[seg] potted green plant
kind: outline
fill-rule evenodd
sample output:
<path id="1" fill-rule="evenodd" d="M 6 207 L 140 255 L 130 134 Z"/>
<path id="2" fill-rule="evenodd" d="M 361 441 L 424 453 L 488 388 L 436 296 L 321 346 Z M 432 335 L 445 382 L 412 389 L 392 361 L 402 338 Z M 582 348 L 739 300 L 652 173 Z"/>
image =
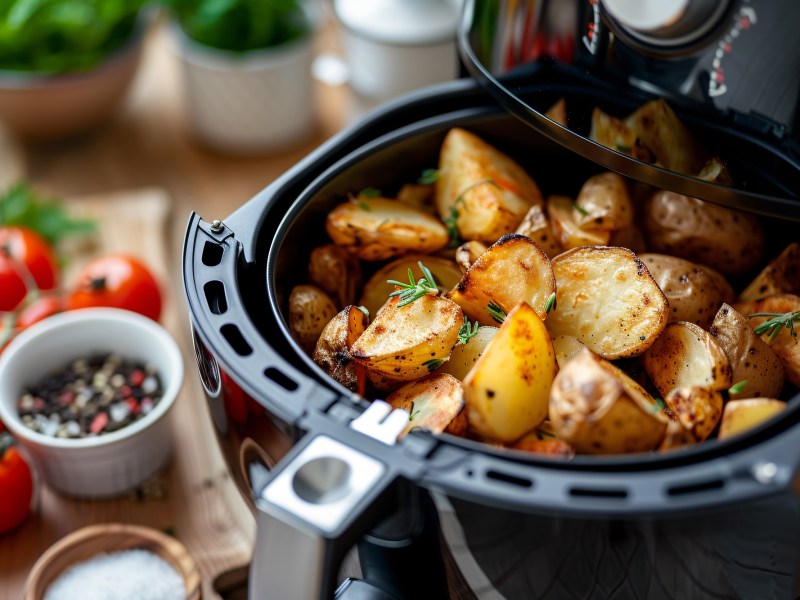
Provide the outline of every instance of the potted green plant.
<path id="1" fill-rule="evenodd" d="M 105 119 L 119 103 L 135 74 L 142 44 L 144 25 L 140 15 L 144 0 L 8 0 L 0 3 L 0 117 L 13 130 L 24 137 L 45 138 L 61 137 L 82 131 Z"/>
<path id="2" fill-rule="evenodd" d="M 189 128 L 197 139 L 220 150 L 237 153 L 248 153 L 274 150 L 286 147 L 309 135 L 315 127 L 311 72 L 313 27 L 308 11 L 301 0 L 166 0 L 176 16 L 177 25 L 173 27 L 179 55 L 182 59 Z"/>

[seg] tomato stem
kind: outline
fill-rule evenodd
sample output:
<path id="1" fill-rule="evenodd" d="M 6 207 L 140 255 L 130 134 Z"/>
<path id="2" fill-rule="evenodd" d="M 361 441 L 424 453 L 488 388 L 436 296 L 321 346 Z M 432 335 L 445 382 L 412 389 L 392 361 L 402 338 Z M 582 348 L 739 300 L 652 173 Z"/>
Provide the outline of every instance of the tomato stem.
<path id="1" fill-rule="evenodd" d="M 106 278 L 104 276 L 90 279 L 89 284 L 89 288 L 93 291 L 100 291 L 106 289 Z"/>

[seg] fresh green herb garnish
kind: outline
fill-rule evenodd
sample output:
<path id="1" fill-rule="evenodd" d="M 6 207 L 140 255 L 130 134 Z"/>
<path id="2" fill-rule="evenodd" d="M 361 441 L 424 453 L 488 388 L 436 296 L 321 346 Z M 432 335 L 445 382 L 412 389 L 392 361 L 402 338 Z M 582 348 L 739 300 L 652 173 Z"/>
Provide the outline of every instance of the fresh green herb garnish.
<path id="1" fill-rule="evenodd" d="M 589 212 L 585 210 L 585 209 L 574 203 L 573 202 L 572 208 L 580 213 L 585 216 L 589 216 Z"/>
<path id="2" fill-rule="evenodd" d="M 371 187 L 367 187 L 362 190 L 358 195 L 365 198 L 370 199 L 380 197 L 382 193 L 381 190 Z"/>
<path id="3" fill-rule="evenodd" d="M 365 211 L 371 211 L 371 209 L 369 205 L 363 201 L 359 200 L 355 201 L 356 205 L 361 209 Z"/>
<path id="4" fill-rule="evenodd" d="M 548 298 L 545 307 L 545 311 L 547 315 L 551 310 L 555 310 L 557 307 L 556 293 L 554 291 Z"/>
<path id="5" fill-rule="evenodd" d="M 479 324 L 477 320 L 471 325 L 467 316 L 465 314 L 464 318 L 464 322 L 459 331 L 457 344 L 461 344 L 466 345 L 472 338 L 476 336 L 479 328 Z"/>
<path id="6" fill-rule="evenodd" d="M 654 403 L 650 409 L 653 413 L 657 413 L 662 412 L 667 410 L 667 406 L 665 402 L 662 398 L 658 397 L 653 397 Z"/>
<path id="7" fill-rule="evenodd" d="M 493 302 L 490 302 L 487 306 L 487 310 L 489 314 L 496 322 L 501 324 L 504 322 L 507 315 L 506 313 L 500 306 Z"/>
<path id="8" fill-rule="evenodd" d="M 435 183 L 438 179 L 439 175 L 439 171 L 436 169 L 425 169 L 421 174 L 417 181 L 417 183 L 426 185 Z"/>
<path id="9" fill-rule="evenodd" d="M 413 421 L 415 417 L 419 414 L 420 410 L 419 409 L 415 410 L 415 407 L 413 402 L 412 401 L 409 411 L 409 421 Z"/>
<path id="10" fill-rule="evenodd" d="M 632 148 L 628 146 L 621 144 L 616 144 L 616 149 L 621 152 L 626 153 L 627 153 L 631 152 Z"/>
<path id="11" fill-rule="evenodd" d="M 742 392 L 746 386 L 749 380 L 742 380 L 732 386 L 728 389 L 728 393 L 733 395 L 738 394 Z"/>
<path id="12" fill-rule="evenodd" d="M 429 372 L 433 372 L 442 365 L 445 361 L 445 359 L 430 359 L 430 360 L 423 362 L 422 365 L 427 367 Z"/>
<path id="13" fill-rule="evenodd" d="M 757 335 L 769 334 L 769 340 L 773 341 L 784 327 L 790 331 L 790 335 L 795 336 L 797 335 L 794 329 L 794 322 L 800 320 L 800 311 L 795 312 L 781 313 L 756 313 L 748 315 L 748 318 L 763 317 L 773 317 L 758 326 L 754 330 Z"/>
<path id="14" fill-rule="evenodd" d="M 419 261 L 418 264 L 424 276 L 421 280 L 415 281 L 411 267 L 408 270 L 409 283 L 404 283 L 394 280 L 387 280 L 388 283 L 402 288 L 391 293 L 389 297 L 399 296 L 400 301 L 397 307 L 402 307 L 426 295 L 431 294 L 435 295 L 439 293 L 438 287 L 430 270 Z"/>
<path id="15" fill-rule="evenodd" d="M 460 213 L 455 206 L 450 206 L 450 216 L 443 219 L 443 223 L 446 225 L 450 239 L 448 246 L 449 249 L 457 248 L 462 242 L 457 227 L 457 220 Z"/>

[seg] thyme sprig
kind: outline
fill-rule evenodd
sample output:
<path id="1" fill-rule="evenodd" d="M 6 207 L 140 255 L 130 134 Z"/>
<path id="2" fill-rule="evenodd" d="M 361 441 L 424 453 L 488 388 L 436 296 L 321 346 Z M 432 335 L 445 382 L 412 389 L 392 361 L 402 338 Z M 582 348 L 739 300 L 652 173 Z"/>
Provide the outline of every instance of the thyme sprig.
<path id="1" fill-rule="evenodd" d="M 426 185 L 435 183 L 438 179 L 439 175 L 439 171 L 436 169 L 424 169 L 421 174 L 417 181 L 417 183 Z"/>
<path id="2" fill-rule="evenodd" d="M 545 305 L 545 312 L 546 314 L 553 310 L 557 310 L 557 305 L 556 294 L 554 291 L 548 298 Z"/>
<path id="3" fill-rule="evenodd" d="M 409 283 L 405 283 L 394 280 L 387 280 L 388 283 L 402 288 L 393 292 L 388 297 L 393 297 L 398 296 L 400 300 L 398 307 L 402 307 L 413 302 L 422 297 L 429 294 L 437 295 L 439 291 L 433 275 L 429 269 L 423 265 L 419 260 L 418 264 L 424 276 L 416 282 L 411 267 L 408 270 Z"/>
<path id="4" fill-rule="evenodd" d="M 491 301 L 487 306 L 487 311 L 492 319 L 501 324 L 504 322 L 507 315 L 505 311 L 497 304 Z"/>
<path id="5" fill-rule="evenodd" d="M 450 212 L 449 216 L 444 218 L 443 222 L 447 227 L 450 240 L 448 247 L 452 249 L 458 247 L 462 242 L 457 227 L 456 222 L 460 215 L 458 208 L 459 204 L 464 204 L 466 194 L 477 187 L 486 184 L 492 185 L 500 189 L 498 184 L 490 178 L 482 178 L 467 186 L 458 196 L 451 207 L 449 208 Z"/>
<path id="6" fill-rule="evenodd" d="M 460 344 L 466 345 L 471 339 L 477 335 L 479 326 L 478 320 L 471 324 L 466 314 L 464 317 L 464 322 L 459 331 L 457 345 Z"/>
<path id="7" fill-rule="evenodd" d="M 797 335 L 794 329 L 794 322 L 800 320 L 800 311 L 784 313 L 756 313 L 748 315 L 748 318 L 763 317 L 771 317 L 771 319 L 757 326 L 754 331 L 758 335 L 769 334 L 769 340 L 773 341 L 784 327 L 790 331 L 790 335 L 795 336 Z"/>
<path id="8" fill-rule="evenodd" d="M 587 211 L 576 203 L 573 203 L 572 206 L 573 209 L 580 213 L 584 216 L 589 216 L 589 212 Z"/>

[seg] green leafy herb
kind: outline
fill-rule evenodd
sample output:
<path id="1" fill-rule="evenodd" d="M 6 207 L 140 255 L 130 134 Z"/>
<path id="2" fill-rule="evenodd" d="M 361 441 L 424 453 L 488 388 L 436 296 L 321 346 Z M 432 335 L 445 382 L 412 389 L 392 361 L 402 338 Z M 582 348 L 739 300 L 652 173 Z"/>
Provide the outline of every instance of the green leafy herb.
<path id="1" fill-rule="evenodd" d="M 455 206 L 450 206 L 450 215 L 442 220 L 446 226 L 450 240 L 448 247 L 451 249 L 456 248 L 462 243 L 457 226 L 457 220 L 460 214 L 458 210 Z"/>
<path id="2" fill-rule="evenodd" d="M 589 213 L 585 209 L 581 207 L 577 204 L 573 203 L 572 208 L 580 213 L 585 216 L 589 216 Z"/>
<path id="3" fill-rule="evenodd" d="M 389 297 L 399 296 L 400 301 L 397 307 L 402 307 L 428 294 L 438 294 L 439 292 L 436 282 L 430 270 L 419 261 L 418 264 L 424 276 L 421 280 L 415 281 L 412 269 L 408 268 L 409 283 L 404 283 L 394 280 L 387 280 L 388 283 L 402 288 L 391 293 Z"/>
<path id="4" fill-rule="evenodd" d="M 487 310 L 492 319 L 501 324 L 504 322 L 507 315 L 503 309 L 500 306 L 493 302 L 490 302 L 487 306 Z"/>
<path id="5" fill-rule="evenodd" d="M 0 225 L 21 226 L 34 230 L 50 243 L 55 244 L 66 236 L 87 234 L 96 230 L 95 222 L 88 220 L 78 220 L 70 218 L 65 211 L 59 200 L 53 198 L 44 199 L 35 194 L 27 184 L 19 183 L 8 190 L 0 199 Z"/>
<path id="6" fill-rule="evenodd" d="M 795 312 L 781 313 L 756 313 L 748 315 L 748 318 L 763 317 L 771 317 L 771 319 L 757 326 L 754 331 L 758 335 L 769 334 L 769 340 L 773 341 L 784 327 L 790 331 L 790 335 L 795 336 L 797 335 L 794 329 L 794 322 L 800 320 L 800 311 Z"/>
<path id="7" fill-rule="evenodd" d="M 419 414 L 420 410 L 418 409 L 415 410 L 414 402 L 412 402 L 410 407 L 409 414 L 409 421 L 413 421 L 418 414 Z"/>
<path id="8" fill-rule="evenodd" d="M 445 359 L 430 359 L 430 360 L 423 362 L 422 365 L 427 367 L 429 372 L 432 372 L 439 368 L 445 361 Z"/>
<path id="9" fill-rule="evenodd" d="M 368 319 L 370 316 L 369 310 L 366 307 L 362 306 L 357 306 L 357 309 L 363 313 Z"/>
<path id="10" fill-rule="evenodd" d="M 417 182 L 417 183 L 426 185 L 435 183 L 438 179 L 439 175 L 439 171 L 436 169 L 425 169 L 421 174 Z"/>
<path id="11" fill-rule="evenodd" d="M 459 331 L 457 344 L 461 344 L 466 345 L 472 338 L 476 336 L 479 328 L 479 324 L 477 320 L 471 325 L 468 318 L 465 314 L 464 318 L 464 322 Z"/>
<path id="12" fill-rule="evenodd" d="M 653 397 L 654 403 L 650 408 L 651 412 L 656 413 L 662 412 L 667 410 L 667 406 L 665 402 L 662 398 L 658 397 Z"/>
<path id="13" fill-rule="evenodd" d="M 620 152 L 625 153 L 630 153 L 632 149 L 630 146 L 628 146 L 621 144 L 617 143 L 616 145 L 616 149 Z"/>
<path id="14" fill-rule="evenodd" d="M 359 200 L 355 201 L 355 202 L 359 208 L 365 211 L 371 211 L 371 209 L 369 205 L 363 201 Z"/>
<path id="15" fill-rule="evenodd" d="M 745 388 L 749 380 L 742 380 L 732 386 L 728 389 L 728 393 L 732 395 L 741 393 Z"/>
<path id="16" fill-rule="evenodd" d="M 371 187 L 367 187 L 362 190 L 358 195 L 365 198 L 370 199 L 380 197 L 382 193 L 381 190 Z"/>
<path id="17" fill-rule="evenodd" d="M 548 313 L 552 310 L 555 310 L 557 307 L 556 293 L 554 291 L 548 298 L 545 307 L 545 312 Z"/>

